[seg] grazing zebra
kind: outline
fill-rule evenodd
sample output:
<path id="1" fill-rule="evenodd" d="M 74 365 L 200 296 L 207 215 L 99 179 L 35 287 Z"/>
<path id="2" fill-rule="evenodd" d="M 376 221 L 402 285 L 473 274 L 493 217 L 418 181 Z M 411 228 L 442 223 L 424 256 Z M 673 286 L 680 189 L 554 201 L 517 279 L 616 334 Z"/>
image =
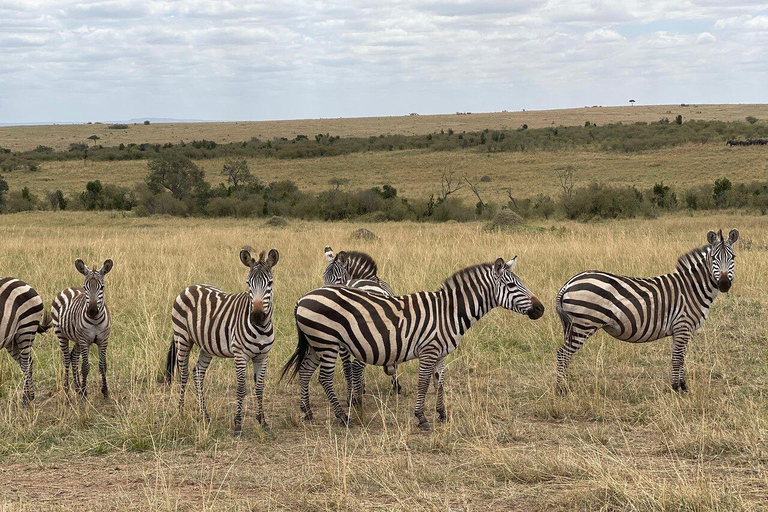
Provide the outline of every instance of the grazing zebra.
<path id="1" fill-rule="evenodd" d="M 560 393 L 567 392 L 566 373 L 570 357 L 600 328 L 619 340 L 635 343 L 648 342 L 673 335 L 671 384 L 675 391 L 688 391 L 684 373 L 684 361 L 686 348 L 693 332 L 703 324 L 718 292 L 728 292 L 734 279 L 734 254 L 732 245 L 738 240 L 739 232 L 734 228 L 726 240 L 721 232 L 710 231 L 707 236 L 708 245 L 694 249 L 678 259 L 676 270 L 669 274 L 651 278 L 632 278 L 596 271 L 583 272 L 570 279 L 562 288 L 556 297 L 556 309 L 563 323 L 564 342 L 557 352 L 557 388 Z"/>
<path id="2" fill-rule="evenodd" d="M 301 409 L 308 421 L 313 417 L 309 401 L 309 382 L 316 369 L 320 367 L 320 381 L 337 418 L 348 425 L 349 419 L 338 402 L 333 387 L 333 374 L 340 345 L 346 347 L 355 358 L 369 364 L 388 366 L 415 358 L 419 358 L 419 380 L 415 414 L 421 429 L 431 428 L 424 414 L 425 396 L 433 375 L 436 381 L 437 393 L 436 410 L 440 421 L 447 419 L 444 404 L 443 374 L 446 356 L 455 350 L 465 332 L 478 320 L 492 309 L 498 306 L 539 319 L 545 308 L 512 271 L 516 258 L 506 263 L 500 258 L 494 262 L 476 265 L 457 272 L 446 280 L 438 291 L 391 297 L 343 286 L 324 286 L 303 296 L 296 305 L 295 316 L 298 333 L 298 346 L 282 372 L 283 377 L 292 370 L 291 377 L 300 374 Z"/>
<path id="3" fill-rule="evenodd" d="M 106 259 L 99 270 L 91 270 L 81 259 L 77 259 L 74 266 L 85 278 L 83 286 L 67 288 L 58 294 L 53 301 L 51 310 L 54 328 L 63 355 L 64 369 L 64 390 L 69 393 L 69 371 L 71 366 L 74 389 L 83 397 L 87 396 L 87 378 L 90 368 L 88 353 L 90 345 L 96 343 L 99 353 L 99 370 L 102 382 L 101 392 L 105 399 L 108 399 L 107 368 L 106 354 L 111 327 L 111 317 L 105 302 L 105 291 L 104 276 L 111 271 L 114 262 L 110 259 Z M 82 357 L 81 380 L 78 374 L 78 365 Z M 73 345 L 70 352 L 70 341 Z"/>
<path id="4" fill-rule="evenodd" d="M 21 368 L 24 380 L 22 402 L 23 406 L 27 406 L 34 398 L 31 351 L 36 333 L 43 333 L 50 328 L 50 318 L 45 314 L 42 300 L 35 290 L 23 281 L 10 277 L 0 278 L 0 327 L 0 350 L 5 348 Z"/>
<path id="5" fill-rule="evenodd" d="M 377 274 L 378 270 L 376 262 L 368 254 L 354 251 L 342 252 L 335 254 L 330 246 L 326 246 L 324 251 L 328 264 L 323 275 L 324 285 L 344 285 L 388 296 L 395 296 L 388 282 L 380 279 Z M 347 348 L 341 345 L 339 353 L 348 389 L 348 401 L 355 405 L 361 405 L 365 387 L 364 376 L 365 363 L 352 359 Z M 397 364 L 384 368 L 385 373 L 391 376 L 392 392 L 398 394 L 403 392 L 397 376 Z"/>
<path id="6" fill-rule="evenodd" d="M 183 408 L 188 374 L 188 358 L 193 345 L 199 346 L 200 353 L 193 372 L 200 410 L 207 422 L 211 421 L 206 408 L 203 387 L 205 374 L 213 357 L 234 358 L 237 381 L 237 407 L 234 419 L 234 435 L 239 436 L 242 432 L 243 403 L 246 393 L 246 373 L 248 362 L 253 360 L 253 375 L 257 405 L 257 418 L 263 429 L 268 428 L 263 411 L 263 391 L 268 354 L 274 342 L 274 330 L 272 321 L 273 305 L 272 297 L 273 283 L 272 269 L 278 263 L 279 253 L 274 249 L 270 250 L 268 256 L 262 251 L 258 259 L 252 257 L 253 249 L 245 246 L 240 252 L 240 260 L 250 271 L 247 279 L 248 291 L 236 294 L 230 294 L 208 285 L 193 285 L 181 292 L 174 302 L 172 316 L 174 334 L 168 353 L 166 368 L 166 380 L 170 384 L 176 364 L 179 368 L 181 387 L 178 407 Z"/>

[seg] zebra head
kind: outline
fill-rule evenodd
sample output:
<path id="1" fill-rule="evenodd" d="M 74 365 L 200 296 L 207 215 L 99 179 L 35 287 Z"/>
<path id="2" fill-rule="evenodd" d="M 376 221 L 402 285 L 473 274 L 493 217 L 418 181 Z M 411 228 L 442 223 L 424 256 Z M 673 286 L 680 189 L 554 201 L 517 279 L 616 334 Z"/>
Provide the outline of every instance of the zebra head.
<path id="1" fill-rule="evenodd" d="M 87 301 L 86 314 L 89 318 L 96 319 L 104 307 L 104 276 L 111 271 L 114 262 L 110 259 L 105 260 L 102 266 L 99 270 L 92 270 L 80 259 L 75 260 L 75 266 L 78 271 L 85 276 L 85 279 L 83 287 L 86 293 Z"/>
<path id="2" fill-rule="evenodd" d="M 543 314 L 545 309 L 543 305 L 536 296 L 531 293 L 519 278 L 512 271 L 516 263 L 517 256 L 507 262 L 500 257 L 494 262 L 493 271 L 495 279 L 495 289 L 497 304 L 503 308 L 527 315 L 531 319 L 535 320 L 540 318 Z"/>
<path id="3" fill-rule="evenodd" d="M 249 288 L 249 294 L 251 301 L 251 311 L 249 317 L 251 322 L 256 325 L 265 325 L 271 316 L 272 306 L 272 296 L 273 280 L 272 269 L 277 263 L 280 255 L 276 249 L 271 249 L 265 259 L 265 251 L 261 252 L 257 260 L 252 255 L 254 248 L 247 246 L 240 251 L 240 261 L 251 270 L 246 281 Z"/>
<path id="4" fill-rule="evenodd" d="M 711 248 L 710 253 L 711 263 L 710 267 L 711 277 L 720 292 L 728 292 L 732 285 L 734 277 L 734 265 L 735 255 L 733 249 L 733 244 L 739 239 L 739 233 L 737 229 L 732 229 L 729 234 L 729 238 L 725 239 L 721 229 L 717 234 L 713 231 L 708 232 L 707 237 L 708 242 Z"/>
<path id="5" fill-rule="evenodd" d="M 324 252 L 328 264 L 323 275 L 323 285 L 345 285 L 350 279 L 348 264 L 348 260 L 344 251 L 335 254 L 330 246 L 326 246 Z"/>

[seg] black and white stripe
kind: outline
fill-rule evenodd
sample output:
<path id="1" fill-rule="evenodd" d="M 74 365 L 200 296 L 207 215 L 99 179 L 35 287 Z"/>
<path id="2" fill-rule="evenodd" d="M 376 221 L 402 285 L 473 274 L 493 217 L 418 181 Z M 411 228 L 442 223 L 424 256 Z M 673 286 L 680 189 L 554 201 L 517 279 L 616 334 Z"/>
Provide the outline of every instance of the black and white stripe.
<path id="1" fill-rule="evenodd" d="M 342 251 L 335 255 L 331 246 L 325 246 L 324 253 L 328 264 L 323 275 L 323 285 L 343 285 L 387 296 L 395 296 L 388 282 L 379 278 L 377 264 L 369 254 L 355 251 Z M 352 405 L 361 405 L 365 388 L 364 373 L 365 363 L 358 360 L 353 360 L 345 347 L 341 345 L 339 354 L 347 384 L 348 400 Z M 391 368 L 385 368 L 384 372 L 391 376 L 392 392 L 400 395 L 403 390 L 399 382 L 397 374 L 397 365 L 393 364 Z"/>
<path id="2" fill-rule="evenodd" d="M 239 436 L 242 431 L 243 404 L 246 393 L 245 379 L 248 362 L 253 360 L 253 374 L 257 407 L 257 418 L 263 428 L 267 428 L 263 410 L 263 391 L 268 354 L 274 342 L 274 330 L 272 321 L 273 305 L 273 280 L 272 269 L 278 263 L 279 253 L 273 248 L 266 257 L 262 251 L 258 259 L 253 258 L 251 247 L 245 247 L 240 253 L 240 260 L 249 270 L 247 281 L 249 291 L 236 294 L 230 294 L 208 285 L 196 285 L 186 288 L 175 300 L 172 313 L 174 336 L 168 352 L 166 376 L 169 383 L 178 364 L 181 384 L 179 407 L 183 408 L 186 384 L 188 379 L 188 360 L 191 349 L 196 344 L 201 351 L 194 369 L 194 382 L 198 397 L 200 410 L 206 421 L 210 421 L 206 408 L 203 387 L 205 374 L 213 357 L 234 358 L 237 381 L 237 408 L 234 420 L 234 433 Z"/>
<path id="3" fill-rule="evenodd" d="M 83 397 L 87 396 L 87 378 L 90 368 L 88 353 L 91 344 L 96 344 L 99 352 L 99 370 L 102 382 L 101 391 L 105 399 L 108 398 L 107 369 L 106 354 L 111 327 L 111 317 L 105 301 L 104 277 L 113 268 L 113 260 L 106 259 L 99 270 L 91 270 L 81 259 L 77 259 L 74 266 L 85 278 L 83 286 L 67 288 L 58 294 L 54 300 L 51 309 L 54 328 L 63 355 L 64 371 L 64 390 L 69 392 L 69 372 L 71 367 L 74 389 Z M 82 358 L 81 371 L 77 370 Z M 70 351 L 70 341 L 73 345 Z"/>
<path id="4" fill-rule="evenodd" d="M 574 276 L 561 289 L 556 300 L 556 309 L 563 323 L 564 343 L 557 352 L 557 385 L 559 393 L 567 391 L 566 380 L 567 367 L 571 357 L 599 328 L 620 340 L 635 343 L 648 342 L 673 335 L 671 384 L 675 391 L 688 391 L 684 370 L 685 352 L 692 333 L 704 323 L 714 300 L 719 292 L 728 292 L 734 279 L 734 258 L 733 245 L 740 235 L 735 228 L 726 240 L 721 232 L 710 231 L 707 236 L 708 245 L 693 250 L 679 258 L 675 272 L 652 278 L 633 278 L 597 271 L 587 271 Z"/>
<path id="5" fill-rule="evenodd" d="M 344 345 L 355 358 L 367 363 L 387 367 L 415 358 L 419 358 L 419 381 L 415 412 L 421 428 L 430 428 L 424 413 L 425 396 L 433 375 L 438 384 L 436 409 L 440 420 L 447 418 L 443 401 L 443 370 L 446 356 L 455 350 L 465 332 L 480 318 L 497 306 L 528 315 L 532 320 L 541 317 L 545 308 L 512 271 L 516 259 L 506 263 L 500 258 L 494 262 L 469 267 L 448 278 L 437 292 L 421 292 L 403 296 L 391 297 L 343 286 L 325 286 L 308 293 L 297 302 L 295 313 L 298 336 L 298 347 L 283 369 L 283 376 L 289 373 L 300 375 L 301 408 L 307 420 L 313 417 L 309 401 L 309 382 L 316 369 L 320 366 L 320 381 L 337 418 L 348 425 L 349 419 L 337 400 L 333 387 L 333 375 L 339 347 Z"/>
<path id="6" fill-rule="evenodd" d="M 21 280 L 10 277 L 0 278 L 0 327 L 0 350 L 6 349 L 22 370 L 24 391 L 21 402 L 25 406 L 34 399 L 34 390 L 32 374 L 32 363 L 31 352 L 36 333 L 43 333 L 51 326 L 44 312 L 43 301 L 33 288 Z"/>

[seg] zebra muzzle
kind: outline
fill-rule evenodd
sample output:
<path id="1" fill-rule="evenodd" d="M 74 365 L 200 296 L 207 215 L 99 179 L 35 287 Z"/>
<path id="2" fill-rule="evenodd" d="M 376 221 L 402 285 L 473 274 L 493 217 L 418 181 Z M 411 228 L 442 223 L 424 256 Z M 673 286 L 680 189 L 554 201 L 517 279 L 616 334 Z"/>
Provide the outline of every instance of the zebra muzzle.
<path id="1" fill-rule="evenodd" d="M 266 318 L 266 313 L 264 309 L 264 304 L 262 300 L 254 300 L 252 304 L 252 310 L 250 314 L 250 319 L 252 323 L 259 325 L 264 325 Z"/>
<path id="2" fill-rule="evenodd" d="M 721 277 L 718 283 L 718 288 L 720 292 L 725 293 L 729 291 L 732 285 L 732 282 L 726 277 Z"/>
<path id="3" fill-rule="evenodd" d="M 535 297 L 531 298 L 532 305 L 527 314 L 530 319 L 535 320 L 540 318 L 543 316 L 545 309 L 542 303 Z"/>

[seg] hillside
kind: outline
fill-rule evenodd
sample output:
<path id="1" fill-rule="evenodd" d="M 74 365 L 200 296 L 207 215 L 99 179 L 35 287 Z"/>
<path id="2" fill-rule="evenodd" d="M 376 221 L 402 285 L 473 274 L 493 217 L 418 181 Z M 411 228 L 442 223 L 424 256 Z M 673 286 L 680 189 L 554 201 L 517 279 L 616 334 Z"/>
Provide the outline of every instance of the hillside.
<path id="1" fill-rule="evenodd" d="M 750 104 L 744 105 L 722 104 L 718 105 L 666 105 L 574 108 L 568 109 L 510 112 L 405 116 L 244 122 L 130 124 L 128 129 L 109 129 L 107 124 L 52 125 L 0 127 L 0 146 L 16 151 L 33 149 L 39 145 L 49 146 L 55 149 L 67 149 L 72 142 L 85 142 L 92 134 L 100 137 L 99 143 L 106 146 L 133 143 L 162 143 L 208 139 L 219 143 L 245 141 L 253 137 L 264 139 L 279 137 L 293 138 L 300 134 L 309 135 L 324 133 L 343 137 L 356 136 L 371 136 L 390 133 L 407 135 L 422 134 L 451 129 L 458 132 L 491 129 L 516 128 L 524 124 L 532 128 L 560 125 L 571 126 L 582 125 L 587 121 L 600 125 L 617 122 L 656 121 L 663 117 L 672 118 L 680 113 L 686 121 L 691 119 L 736 121 L 751 115 L 761 119 L 768 119 L 768 104 Z"/>

